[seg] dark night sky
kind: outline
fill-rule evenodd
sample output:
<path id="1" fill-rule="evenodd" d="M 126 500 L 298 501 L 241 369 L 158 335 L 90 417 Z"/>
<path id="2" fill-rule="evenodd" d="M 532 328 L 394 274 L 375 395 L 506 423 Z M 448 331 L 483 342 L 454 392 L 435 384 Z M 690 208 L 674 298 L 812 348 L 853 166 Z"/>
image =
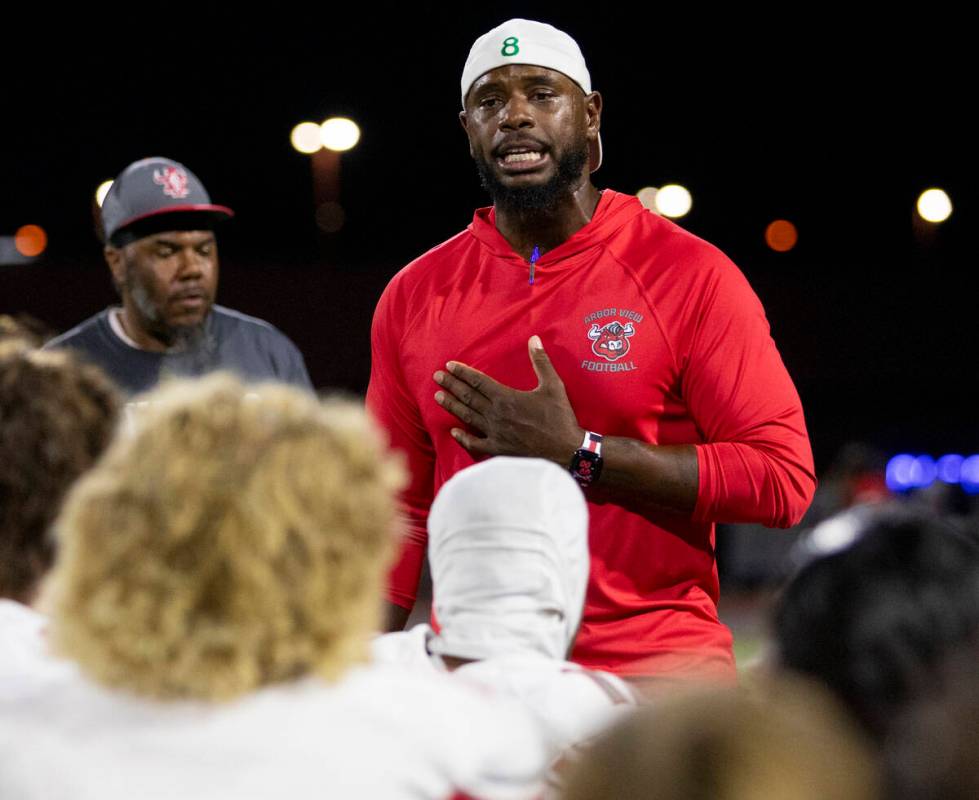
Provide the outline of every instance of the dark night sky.
<path id="1" fill-rule="evenodd" d="M 520 15 L 550 21 L 577 37 L 604 102 L 605 161 L 596 184 L 632 193 L 644 186 L 680 181 L 693 191 L 694 209 L 680 224 L 724 249 L 742 268 L 766 306 L 776 340 L 803 397 L 820 469 L 847 439 L 862 438 L 886 450 L 979 452 L 972 371 L 977 341 L 977 276 L 964 233 L 976 226 L 975 179 L 966 180 L 972 92 L 957 84 L 975 72 L 960 41 L 963 24 L 934 7 L 914 18 L 858 19 L 843 9 L 792 19 L 772 13 L 709 15 L 703 7 L 636 16 L 632 5 L 501 3 L 479 7 L 429 3 L 335 15 L 312 11 L 230 15 L 202 3 L 168 22 L 95 24 L 86 18 L 59 43 L 24 36 L 0 58 L 3 111 L 0 132 L 0 236 L 30 221 L 45 226 L 52 243 L 34 265 L 0 267 L 0 311 L 28 311 L 63 329 L 113 301 L 89 212 L 93 188 L 139 156 L 166 155 L 186 163 L 204 180 L 214 200 L 234 207 L 239 216 L 222 233 L 222 303 L 271 320 L 303 348 L 316 383 L 363 391 L 369 366 L 368 330 L 374 301 L 395 269 L 467 225 L 475 207 L 485 205 L 457 118 L 460 71 L 473 39 L 507 17 Z M 341 199 L 349 220 L 341 233 L 326 240 L 314 228 L 310 163 L 291 149 L 287 136 L 295 122 L 351 115 L 364 129 L 359 148 L 343 156 Z M 912 209 L 918 193 L 932 184 L 947 189 L 956 207 L 952 219 L 926 236 L 916 229 Z M 800 244 L 789 254 L 775 255 L 763 245 L 764 226 L 777 216 L 793 220 L 800 230 Z M 41 31 L 35 18 L 19 29 Z"/>

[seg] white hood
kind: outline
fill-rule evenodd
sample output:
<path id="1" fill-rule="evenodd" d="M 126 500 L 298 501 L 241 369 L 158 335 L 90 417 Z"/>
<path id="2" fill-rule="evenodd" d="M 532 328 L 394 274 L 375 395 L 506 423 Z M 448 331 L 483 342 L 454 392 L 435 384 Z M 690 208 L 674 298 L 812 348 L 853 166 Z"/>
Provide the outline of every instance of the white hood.
<path id="1" fill-rule="evenodd" d="M 495 457 L 459 472 L 444 485 L 432 505 L 429 521 L 429 553 L 434 591 L 434 608 L 441 632 L 430 644 L 431 652 L 473 659 L 532 652 L 563 661 L 580 623 L 589 571 L 587 506 L 581 491 L 568 472 L 541 459 Z"/>

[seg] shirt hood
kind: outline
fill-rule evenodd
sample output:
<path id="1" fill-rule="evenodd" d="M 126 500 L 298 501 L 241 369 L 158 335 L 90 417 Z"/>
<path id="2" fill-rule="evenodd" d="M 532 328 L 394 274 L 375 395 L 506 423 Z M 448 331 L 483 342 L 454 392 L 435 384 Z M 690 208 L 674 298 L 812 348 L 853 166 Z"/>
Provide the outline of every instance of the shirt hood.
<path id="1" fill-rule="evenodd" d="M 591 220 L 562 244 L 543 254 L 537 262 L 537 266 L 542 268 L 569 266 L 568 260 L 580 253 L 594 247 L 603 245 L 615 231 L 646 210 L 636 197 L 609 190 L 603 190 Z M 495 223 L 495 208 L 491 206 L 477 209 L 468 230 L 477 240 L 497 257 L 514 261 L 524 268 L 527 262 L 512 247 L 499 231 Z"/>

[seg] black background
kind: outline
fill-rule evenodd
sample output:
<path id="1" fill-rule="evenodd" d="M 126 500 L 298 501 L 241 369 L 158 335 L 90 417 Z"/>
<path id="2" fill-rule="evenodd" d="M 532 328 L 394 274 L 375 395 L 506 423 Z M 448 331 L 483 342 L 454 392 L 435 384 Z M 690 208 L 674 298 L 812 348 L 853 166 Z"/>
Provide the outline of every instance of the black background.
<path id="1" fill-rule="evenodd" d="M 811 14 L 735 7 L 719 13 L 702 6 L 684 8 L 530 3 L 373 5 L 343 12 L 319 7 L 264 7 L 261 13 L 202 3 L 192 6 L 131 7 L 128 17 L 104 11 L 54 19 L 21 12 L 8 14 L 0 77 L 0 235 L 11 235 L 23 223 L 41 224 L 51 237 L 48 251 L 34 264 L 0 267 L 0 312 L 27 311 L 64 330 L 114 299 L 90 218 L 94 188 L 136 158 L 161 154 L 184 162 L 202 178 L 214 200 L 234 207 L 238 217 L 222 231 L 221 303 L 270 320 L 302 348 L 316 384 L 363 392 L 369 368 L 369 324 L 376 298 L 396 269 L 467 225 L 474 208 L 486 204 L 457 121 L 460 73 L 473 39 L 510 16 L 537 18 L 560 26 L 578 39 L 604 102 L 605 161 L 595 184 L 628 192 L 669 182 L 681 182 L 693 192 L 694 210 L 680 224 L 721 247 L 739 264 L 764 302 L 776 340 L 803 399 L 820 470 L 848 440 L 860 439 L 892 452 L 977 452 L 977 393 L 974 387 L 979 283 L 965 231 L 975 228 L 973 86 L 968 26 L 936 6 L 880 17 L 821 6 Z M 348 114 L 363 127 L 359 147 L 342 156 L 341 196 L 348 224 L 335 236 L 320 235 L 313 221 L 311 164 L 288 144 L 294 124 Z M 946 189 L 956 208 L 948 222 L 934 228 L 914 221 L 917 194 L 932 185 Z M 763 229 L 775 217 L 791 219 L 801 232 L 797 248 L 784 255 L 766 249 Z"/>

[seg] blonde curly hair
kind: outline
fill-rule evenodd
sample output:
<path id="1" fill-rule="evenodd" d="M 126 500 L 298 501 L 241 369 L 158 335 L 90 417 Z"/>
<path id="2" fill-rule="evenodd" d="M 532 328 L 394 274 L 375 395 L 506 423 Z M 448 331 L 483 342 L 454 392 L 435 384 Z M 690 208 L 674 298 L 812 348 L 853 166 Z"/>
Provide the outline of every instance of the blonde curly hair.
<path id="1" fill-rule="evenodd" d="M 216 374 L 199 381 L 173 381 L 157 390 L 130 437 L 120 438 L 70 495 L 58 524 L 62 548 L 48 587 L 54 645 L 98 682 L 156 698 L 230 699 L 266 685 L 315 673 L 328 680 L 336 679 L 354 662 L 366 659 L 368 633 L 378 625 L 382 582 L 397 534 L 395 499 L 405 475 L 360 405 L 346 400 L 321 400 L 283 385 L 245 386 L 230 375 Z"/>

